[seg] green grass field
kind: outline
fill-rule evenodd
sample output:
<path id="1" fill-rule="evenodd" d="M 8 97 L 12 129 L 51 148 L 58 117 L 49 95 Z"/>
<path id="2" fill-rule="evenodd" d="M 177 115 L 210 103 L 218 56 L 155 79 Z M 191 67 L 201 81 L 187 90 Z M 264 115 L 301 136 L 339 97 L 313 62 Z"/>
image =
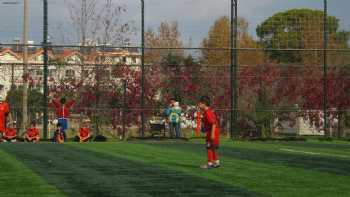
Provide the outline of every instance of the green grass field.
<path id="1" fill-rule="evenodd" d="M 205 163 L 205 150 L 200 141 L 182 142 L 156 142 L 147 141 L 143 142 L 117 142 L 81 144 L 71 143 L 60 145 L 47 143 L 35 144 L 26 144 L 22 143 L 12 144 L 0 144 L 0 197 L 12 196 L 16 197 L 25 196 L 42 197 L 57 196 L 101 196 L 199 196 L 277 196 L 316 197 L 350 196 L 350 143 L 342 142 L 260 142 L 223 142 L 220 150 L 223 167 L 218 169 L 207 171 L 199 169 L 199 165 Z"/>

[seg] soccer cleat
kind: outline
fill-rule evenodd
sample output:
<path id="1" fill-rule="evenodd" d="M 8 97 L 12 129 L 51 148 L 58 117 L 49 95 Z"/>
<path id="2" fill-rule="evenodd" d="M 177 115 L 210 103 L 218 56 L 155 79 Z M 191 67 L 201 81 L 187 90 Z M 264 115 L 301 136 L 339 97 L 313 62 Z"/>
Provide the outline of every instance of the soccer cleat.
<path id="1" fill-rule="evenodd" d="M 214 167 L 217 168 L 221 167 L 220 162 L 220 160 L 216 160 L 213 164 Z"/>
<path id="2" fill-rule="evenodd" d="M 206 164 L 199 167 L 202 169 L 211 169 L 215 168 L 213 164 Z"/>
<path id="3" fill-rule="evenodd" d="M 222 166 L 218 163 L 217 163 L 213 164 L 214 169 L 215 168 L 218 168 Z"/>

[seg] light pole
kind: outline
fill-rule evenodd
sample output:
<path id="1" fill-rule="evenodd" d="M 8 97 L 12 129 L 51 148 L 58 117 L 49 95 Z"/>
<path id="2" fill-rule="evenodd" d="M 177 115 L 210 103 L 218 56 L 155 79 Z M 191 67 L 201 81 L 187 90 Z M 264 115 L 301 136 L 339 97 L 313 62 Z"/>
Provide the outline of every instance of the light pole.
<path id="1" fill-rule="evenodd" d="M 28 118 L 28 71 L 28 45 L 27 47 L 28 41 L 28 0 L 23 0 L 24 3 L 23 8 L 23 91 L 22 110 L 22 127 L 23 133 L 26 129 Z"/>
<path id="2" fill-rule="evenodd" d="M 144 104 L 144 94 L 145 90 L 144 86 L 145 78 L 145 57 L 144 59 L 145 53 L 145 38 L 144 34 L 145 28 L 145 20 L 144 16 L 145 12 L 144 7 L 144 0 L 141 0 L 141 27 L 142 25 L 141 30 L 141 46 L 142 44 L 141 51 L 142 55 L 141 56 L 141 104 L 141 137 L 144 137 L 145 127 L 145 123 Z"/>
<path id="3" fill-rule="evenodd" d="M 324 122 L 324 134 L 327 138 L 329 134 L 328 129 L 328 98 L 327 100 L 328 92 L 328 84 L 327 80 L 328 70 L 328 60 L 327 56 L 328 42 L 328 17 L 328 4 L 327 0 L 324 0 L 324 27 L 323 25 L 324 29 L 323 31 L 324 35 L 323 42 L 324 40 L 323 48 L 323 52 L 324 64 L 323 68 L 324 70 L 323 83 L 324 81 L 323 88 L 324 89 L 323 96 L 323 104 Z"/>
<path id="4" fill-rule="evenodd" d="M 237 62 L 238 64 L 237 57 L 237 24 L 238 20 L 237 7 L 238 0 L 231 0 L 231 21 L 230 44 L 231 64 L 230 69 L 231 93 L 230 98 L 231 96 L 230 123 L 230 135 L 232 139 L 233 139 L 235 132 L 237 128 L 237 120 L 238 114 L 237 107 L 238 103 L 237 88 Z"/>
<path id="5" fill-rule="evenodd" d="M 28 66 L 28 45 L 27 47 L 28 41 L 28 0 L 23 0 L 23 30 L 22 34 L 23 56 L 23 92 L 22 97 L 23 95 L 22 102 L 22 130 L 25 131 L 27 125 L 28 117 Z M 7 5 L 17 5 L 20 3 L 16 1 L 7 1 L 2 3 L 2 4 Z"/>
<path id="6" fill-rule="evenodd" d="M 43 93 L 44 98 L 43 117 L 43 129 L 44 139 L 48 139 L 48 60 L 49 62 L 48 55 L 48 2 L 47 0 L 43 0 L 43 35 L 44 55 L 44 64 L 43 71 L 44 69 L 43 76 L 43 89 L 44 95 Z"/>

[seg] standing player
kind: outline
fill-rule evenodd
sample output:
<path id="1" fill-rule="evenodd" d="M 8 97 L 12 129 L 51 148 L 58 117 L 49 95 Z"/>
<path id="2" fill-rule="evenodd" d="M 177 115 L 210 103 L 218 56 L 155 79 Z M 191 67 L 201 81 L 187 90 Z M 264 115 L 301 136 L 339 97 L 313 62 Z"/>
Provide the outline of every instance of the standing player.
<path id="1" fill-rule="evenodd" d="M 220 163 L 219 158 L 217 151 L 219 147 L 219 135 L 220 135 L 218 118 L 214 112 L 210 107 L 211 103 L 210 98 L 206 96 L 203 96 L 200 100 L 198 104 L 199 108 L 202 110 L 203 114 L 203 122 L 206 134 L 206 143 L 208 162 L 206 165 L 201 166 L 202 169 L 209 169 L 216 168 L 220 167 Z"/>
<path id="2" fill-rule="evenodd" d="M 68 102 L 66 102 L 66 100 L 63 96 L 59 101 L 57 100 L 53 100 L 52 105 L 55 107 L 56 111 L 56 115 L 58 122 L 61 126 L 62 127 L 62 131 L 61 131 L 63 135 L 65 140 L 66 140 L 66 131 L 68 127 L 68 119 L 70 115 L 70 109 L 74 104 L 75 102 L 72 100 Z"/>
<path id="3" fill-rule="evenodd" d="M 175 127 L 174 127 L 172 122 L 170 118 L 170 114 L 171 114 L 173 108 L 176 101 L 174 98 L 171 98 L 170 101 L 170 103 L 168 107 L 166 108 L 165 113 L 166 117 L 166 121 L 169 126 L 169 137 L 172 138 L 173 138 L 175 134 L 174 129 L 175 131 Z"/>
<path id="4" fill-rule="evenodd" d="M 10 107 L 8 103 L 1 97 L 0 100 L 0 134 L 3 135 L 5 133 L 6 129 L 6 120 L 8 115 L 10 111 Z"/>

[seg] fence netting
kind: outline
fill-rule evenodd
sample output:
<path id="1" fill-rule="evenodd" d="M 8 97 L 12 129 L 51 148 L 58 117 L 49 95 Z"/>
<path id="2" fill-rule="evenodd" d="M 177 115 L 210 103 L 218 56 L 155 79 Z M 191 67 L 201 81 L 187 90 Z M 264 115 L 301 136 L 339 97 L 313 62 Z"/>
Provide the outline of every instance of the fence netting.
<path id="1" fill-rule="evenodd" d="M 164 1 L 157 3 L 150 0 L 144 1 L 144 12 L 140 1 L 50 0 L 48 14 L 48 45 L 42 44 L 43 28 L 42 1 L 30 2 L 29 38 L 36 41 L 28 41 L 28 63 L 24 62 L 24 46 L 21 39 L 22 29 L 21 20 L 1 25 L 1 39 L 0 60 L 2 94 L 6 97 L 11 106 L 11 115 L 18 129 L 22 131 L 23 113 L 23 88 L 28 85 L 28 124 L 35 120 L 39 126 L 48 125 L 47 138 L 52 137 L 57 117 L 54 104 L 64 97 L 70 109 L 68 136 L 73 137 L 82 125 L 87 122 L 94 136 L 102 135 L 108 138 L 124 139 L 130 137 L 169 136 L 166 111 L 171 99 L 175 99 L 181 108 L 180 125 L 183 137 L 195 137 L 198 133 L 197 104 L 200 97 L 206 95 L 211 98 L 213 107 L 218 116 L 222 134 L 228 137 L 232 134 L 239 137 L 265 137 L 285 135 L 345 137 L 350 126 L 350 52 L 349 47 L 350 23 L 347 16 L 347 0 L 329 1 L 326 7 L 322 0 L 307 3 L 288 1 L 252 5 L 248 2 L 232 1 L 238 12 L 231 16 L 230 1 L 221 1 L 205 6 L 198 1 Z M 21 9 L 8 7 L 17 11 L 6 16 L 22 16 Z M 44 63 L 45 47 L 47 51 L 48 63 Z M 43 96 L 45 85 L 48 89 L 47 97 Z M 44 83 L 44 74 L 48 75 L 48 84 Z M 175 13 L 175 6 L 184 11 Z M 47 115 L 45 108 L 44 102 L 48 102 Z M 236 112 L 237 118 L 231 118 Z M 25 76 L 24 67 L 28 72 Z M 235 98 L 237 106 L 233 105 Z"/>

